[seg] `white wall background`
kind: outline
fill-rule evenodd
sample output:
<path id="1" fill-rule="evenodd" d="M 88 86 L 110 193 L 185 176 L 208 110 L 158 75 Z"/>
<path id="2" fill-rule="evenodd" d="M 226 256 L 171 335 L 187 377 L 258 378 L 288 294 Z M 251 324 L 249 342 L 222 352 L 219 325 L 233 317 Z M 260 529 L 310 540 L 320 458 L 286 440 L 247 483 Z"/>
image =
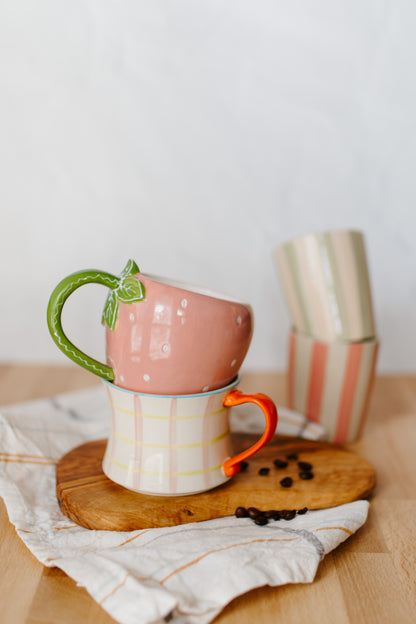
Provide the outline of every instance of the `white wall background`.
<path id="1" fill-rule="evenodd" d="M 0 361 L 69 362 L 50 340 L 44 316 L 50 292 L 62 277 L 81 268 L 98 268 L 118 274 L 129 257 L 134 257 L 142 270 L 196 283 L 250 300 L 257 318 L 253 340 L 245 365 L 253 369 L 285 368 L 289 316 L 272 260 L 271 249 L 288 238 L 311 231 L 348 227 L 362 229 L 366 236 L 381 349 L 379 371 L 416 371 L 416 174 L 416 36 L 416 3 L 412 0 L 249 0 L 70 0 L 3 0 L 0 5 L 0 124 L 1 288 Z M 67 332 L 79 346 L 97 357 L 104 353 L 100 315 L 106 292 L 97 285 L 78 290 L 63 315 Z"/>

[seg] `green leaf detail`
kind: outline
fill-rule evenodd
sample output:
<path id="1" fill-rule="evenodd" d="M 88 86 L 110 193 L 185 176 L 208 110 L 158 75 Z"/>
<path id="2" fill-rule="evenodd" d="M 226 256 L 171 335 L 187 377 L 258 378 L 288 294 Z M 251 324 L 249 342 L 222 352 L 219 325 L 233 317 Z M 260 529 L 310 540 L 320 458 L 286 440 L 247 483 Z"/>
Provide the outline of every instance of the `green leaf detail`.
<path id="1" fill-rule="evenodd" d="M 139 301 L 144 299 L 144 288 L 141 282 L 134 277 L 127 277 L 120 280 L 120 284 L 117 289 L 118 295 L 119 300 L 125 303 L 131 303 Z"/>
<path id="2" fill-rule="evenodd" d="M 130 259 L 127 263 L 120 275 L 117 286 L 109 292 L 105 304 L 102 317 L 102 323 L 107 325 L 113 331 L 117 322 L 119 311 L 119 302 L 128 303 L 128 304 L 144 300 L 145 298 L 145 288 L 143 283 L 133 276 L 140 272 L 139 268 L 135 262 Z"/>
<path id="3" fill-rule="evenodd" d="M 120 278 L 126 277 L 140 273 L 140 270 L 134 260 L 130 259 L 129 259 L 126 265 L 120 275 Z"/>
<path id="4" fill-rule="evenodd" d="M 109 291 L 109 293 L 105 304 L 102 321 L 106 323 L 108 327 L 112 330 L 115 328 L 118 316 L 119 310 L 119 303 L 117 295 L 115 290 Z"/>

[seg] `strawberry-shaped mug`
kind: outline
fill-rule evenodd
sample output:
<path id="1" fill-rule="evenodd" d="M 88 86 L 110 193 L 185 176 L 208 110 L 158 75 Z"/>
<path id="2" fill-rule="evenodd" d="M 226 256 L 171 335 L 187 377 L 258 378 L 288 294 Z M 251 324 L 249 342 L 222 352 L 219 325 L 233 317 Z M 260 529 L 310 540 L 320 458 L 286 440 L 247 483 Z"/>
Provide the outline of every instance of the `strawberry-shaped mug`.
<path id="1" fill-rule="evenodd" d="M 100 270 L 82 270 L 69 275 L 58 284 L 50 296 L 47 313 L 48 325 L 52 338 L 65 355 L 84 368 L 118 386 L 132 391 L 156 394 L 186 394 L 206 392 L 224 387 L 235 379 L 249 348 L 253 331 L 253 312 L 249 304 L 232 297 L 184 283 L 141 273 L 134 260 L 130 260 L 119 277 Z M 95 360 L 73 344 L 63 330 L 61 320 L 62 309 L 69 296 L 79 287 L 91 283 L 97 283 L 110 288 L 102 318 L 106 335 L 106 364 Z"/>

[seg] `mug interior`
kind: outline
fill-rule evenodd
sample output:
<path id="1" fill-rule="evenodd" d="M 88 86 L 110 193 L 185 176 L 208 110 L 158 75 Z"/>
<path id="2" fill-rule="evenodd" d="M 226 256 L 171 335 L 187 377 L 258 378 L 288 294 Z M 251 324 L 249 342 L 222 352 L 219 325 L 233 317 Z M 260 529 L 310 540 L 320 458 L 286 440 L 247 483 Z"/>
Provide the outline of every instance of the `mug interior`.
<path id="1" fill-rule="evenodd" d="M 207 296 L 209 297 L 243 305 L 250 307 L 248 303 L 235 297 L 216 291 L 176 280 L 151 274 L 141 273 L 139 275 L 143 277 L 170 287 L 201 295 Z"/>

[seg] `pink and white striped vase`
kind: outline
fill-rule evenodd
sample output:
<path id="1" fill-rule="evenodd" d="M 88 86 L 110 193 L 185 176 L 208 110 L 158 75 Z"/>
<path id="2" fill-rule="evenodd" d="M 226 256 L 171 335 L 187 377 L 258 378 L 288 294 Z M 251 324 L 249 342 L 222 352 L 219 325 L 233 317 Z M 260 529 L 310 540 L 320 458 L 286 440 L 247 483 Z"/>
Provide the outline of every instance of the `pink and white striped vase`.
<path id="1" fill-rule="evenodd" d="M 379 344 L 375 338 L 356 342 L 332 341 L 326 342 L 296 331 L 291 331 L 289 339 L 288 372 L 288 407 L 301 413 L 311 421 L 319 423 L 325 428 L 329 441 L 340 444 L 349 443 L 360 437 L 365 421 L 374 380 Z"/>
<path id="2" fill-rule="evenodd" d="M 131 490 L 148 494 L 172 496 L 195 493 L 211 489 L 225 482 L 239 471 L 242 461 L 256 452 L 270 440 L 277 426 L 277 410 L 272 400 L 262 393 L 246 394 L 236 389 L 239 382 L 237 377 L 232 383 L 221 389 L 193 395 L 154 395 L 130 391 L 119 387 L 110 382 L 104 381 L 111 408 L 112 419 L 109 437 L 103 461 L 103 471 L 109 479 Z M 248 402 L 257 404 L 263 411 L 266 421 L 264 433 L 254 445 L 242 453 L 232 457 L 229 421 L 230 407 Z"/>

